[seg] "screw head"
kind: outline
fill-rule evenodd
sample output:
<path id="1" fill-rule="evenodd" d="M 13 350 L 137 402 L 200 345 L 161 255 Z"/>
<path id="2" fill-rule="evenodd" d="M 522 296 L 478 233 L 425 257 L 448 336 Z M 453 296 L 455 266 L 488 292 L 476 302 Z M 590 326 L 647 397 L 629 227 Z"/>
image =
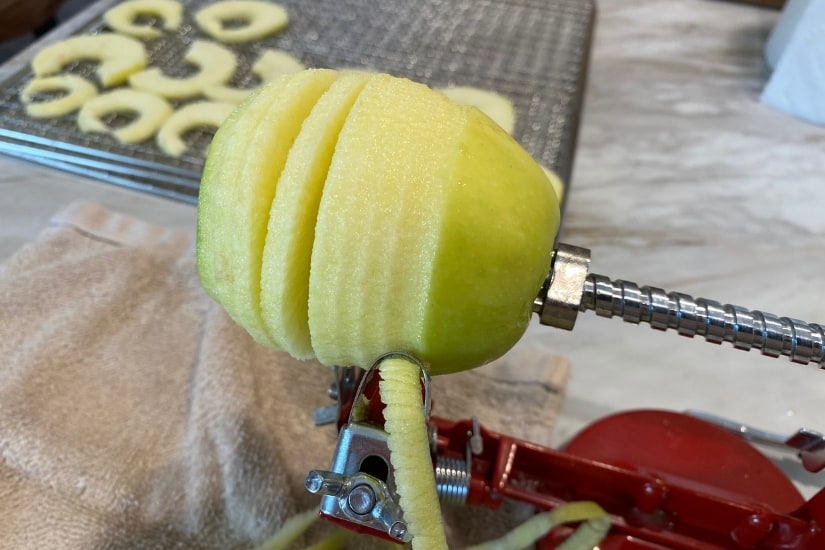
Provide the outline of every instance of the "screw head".
<path id="1" fill-rule="evenodd" d="M 355 513 L 359 515 L 364 515 L 370 513 L 373 509 L 375 507 L 376 499 L 375 493 L 371 487 L 365 484 L 361 484 L 353 488 L 349 493 L 347 497 L 347 503 L 350 509 Z"/>
<path id="2" fill-rule="evenodd" d="M 317 494 L 321 489 L 324 483 L 324 479 L 322 475 L 314 470 L 309 472 L 305 480 L 305 487 L 310 493 Z"/>
<path id="3" fill-rule="evenodd" d="M 389 531 L 389 535 L 394 538 L 398 540 L 403 540 L 406 536 L 408 531 L 407 526 L 404 522 L 398 521 L 391 526 Z"/>

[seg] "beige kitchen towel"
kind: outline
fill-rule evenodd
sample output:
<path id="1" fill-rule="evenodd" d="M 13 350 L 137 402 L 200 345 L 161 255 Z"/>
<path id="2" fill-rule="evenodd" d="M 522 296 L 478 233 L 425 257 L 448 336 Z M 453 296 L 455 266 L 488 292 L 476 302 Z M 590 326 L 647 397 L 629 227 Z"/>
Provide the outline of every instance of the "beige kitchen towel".
<path id="1" fill-rule="evenodd" d="M 0 266 L 0 540 L 4 549 L 252 548 L 273 534 L 288 516 L 317 505 L 317 498 L 303 490 L 303 479 L 310 468 L 328 468 L 335 442 L 334 429 L 312 425 L 313 408 L 330 404 L 325 392 L 331 381 L 330 371 L 314 362 L 300 362 L 254 343 L 201 289 L 197 276 L 191 239 L 186 234 L 157 227 L 90 203 L 77 203 L 57 214 L 41 235 Z M 568 367 L 563 360 L 521 348 L 501 361 L 471 372 L 437 378 L 434 382 L 435 414 L 456 420 L 476 415 L 491 429 L 546 443 L 562 398 Z M 501 510 L 466 509 L 445 511 L 453 547 L 496 536 L 531 513 L 526 507 L 508 504 Z M 318 524 L 301 543 L 312 542 L 330 528 Z M 350 547 L 365 548 L 372 544 L 359 538 Z"/>

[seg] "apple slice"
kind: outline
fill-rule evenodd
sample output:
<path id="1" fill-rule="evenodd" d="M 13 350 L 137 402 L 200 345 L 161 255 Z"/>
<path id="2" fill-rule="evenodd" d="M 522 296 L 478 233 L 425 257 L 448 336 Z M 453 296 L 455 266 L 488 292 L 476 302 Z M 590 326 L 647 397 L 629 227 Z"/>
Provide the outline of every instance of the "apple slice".
<path id="1" fill-rule="evenodd" d="M 72 62 L 88 59 L 101 62 L 95 71 L 103 86 L 107 87 L 125 82 L 130 75 L 144 68 L 148 62 L 144 45 L 136 39 L 112 33 L 101 33 L 96 35 L 81 35 L 62 40 L 44 48 L 32 59 L 31 67 L 36 76 L 47 76 L 58 72 Z"/>
<path id="2" fill-rule="evenodd" d="M 296 73 L 306 68 L 298 59 L 287 53 L 282 51 L 268 49 L 263 51 L 252 67 L 252 73 L 256 75 L 262 83 L 268 82 L 286 74 Z M 255 88 L 242 89 L 220 84 L 206 86 L 203 91 L 204 95 L 210 99 L 238 104 L 242 102 Z"/>
<path id="3" fill-rule="evenodd" d="M 150 92 L 171 99 L 184 99 L 199 95 L 206 86 L 228 82 L 234 73 L 237 65 L 237 58 L 230 50 L 213 42 L 202 40 L 196 40 L 184 56 L 184 60 L 199 67 L 199 72 L 189 77 L 180 78 L 165 76 L 160 68 L 152 68 L 132 75 L 129 79 L 130 86 L 138 90 Z"/>
<path id="4" fill-rule="evenodd" d="M 299 73 L 290 78 L 279 79 L 264 86 L 228 118 L 213 138 L 204 171 L 199 196 L 197 250 L 199 276 L 205 288 L 227 311 L 234 320 L 244 327 L 259 343 L 277 347 L 266 328 L 261 317 L 260 294 L 262 259 L 270 209 L 276 193 L 276 185 L 285 164 L 288 153 L 303 123 L 318 100 L 338 76 L 332 70 L 315 70 Z"/>
<path id="5" fill-rule="evenodd" d="M 358 95 L 371 76 L 361 73 L 342 74 L 321 98 L 303 124 L 301 131 L 291 149 L 285 166 L 278 181 L 277 192 L 271 208 L 264 252 L 261 280 L 261 305 L 264 321 L 274 340 L 287 352 L 300 360 L 314 357 L 308 326 L 308 311 L 310 264 L 318 206 L 340 129 Z"/>
<path id="6" fill-rule="evenodd" d="M 32 78 L 20 92 L 21 101 L 25 104 L 27 113 L 32 117 L 39 118 L 57 117 L 77 110 L 88 100 L 97 95 L 97 89 L 94 84 L 79 76 L 73 75 L 61 75 L 52 77 Z M 66 91 L 65 95 L 57 98 L 41 101 L 35 101 L 35 94 L 55 91 Z"/>
<path id="7" fill-rule="evenodd" d="M 235 104 L 210 101 L 203 101 L 185 105 L 174 112 L 163 124 L 157 134 L 156 139 L 159 148 L 169 155 L 175 157 L 181 156 L 188 147 L 182 137 L 184 133 L 196 127 L 203 126 L 219 127 L 235 108 Z"/>
<path id="8" fill-rule="evenodd" d="M 77 117 L 79 127 L 84 132 L 98 132 L 111 135 L 123 143 L 136 143 L 147 139 L 154 134 L 171 114 L 173 109 L 164 99 L 156 95 L 125 88 L 122 88 L 99 95 L 89 100 L 81 107 Z M 118 112 L 125 113 L 136 113 L 138 118 L 120 128 L 112 128 L 104 120 L 104 116 Z"/>
<path id="9" fill-rule="evenodd" d="M 287 11 L 281 6 L 275 3 L 253 0 L 227 0 L 212 4 L 198 11 L 195 16 L 195 21 L 202 31 L 219 41 L 229 43 L 237 43 L 254 41 L 275 33 L 287 26 L 289 20 Z M 224 23 L 234 20 L 242 20 L 245 24 L 238 27 L 229 27 Z"/>
<path id="10" fill-rule="evenodd" d="M 127 0 L 105 11 L 104 20 L 109 27 L 120 33 L 138 38 L 151 39 L 162 36 L 162 31 L 145 24 L 139 24 L 135 21 L 142 16 L 149 16 L 158 18 L 161 22 L 163 30 L 174 31 L 178 29 L 182 23 L 183 5 L 176 0 Z"/>
<path id="11" fill-rule="evenodd" d="M 258 76 L 263 81 L 269 81 L 286 74 L 290 74 L 302 71 L 306 68 L 303 63 L 291 54 L 283 51 L 272 49 L 268 49 L 263 51 L 252 67 L 252 72 Z"/>
<path id="12" fill-rule="evenodd" d="M 321 363 L 365 366 L 386 351 L 405 351 L 431 364 L 432 373 L 445 373 L 475 367 L 501 356 L 521 337 L 529 321 L 533 301 L 548 272 L 552 247 L 559 222 L 558 201 L 540 166 L 505 132 L 477 109 L 455 104 L 444 95 L 406 80 L 383 75 L 373 78 L 360 95 L 341 132 L 325 186 L 317 222 L 310 277 L 309 320 L 313 349 Z"/>

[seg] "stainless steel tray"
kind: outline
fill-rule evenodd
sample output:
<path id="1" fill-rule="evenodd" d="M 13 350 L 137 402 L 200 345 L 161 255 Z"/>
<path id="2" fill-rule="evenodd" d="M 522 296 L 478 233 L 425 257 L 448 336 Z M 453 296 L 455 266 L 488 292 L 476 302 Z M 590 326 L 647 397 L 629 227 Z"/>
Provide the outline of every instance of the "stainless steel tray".
<path id="1" fill-rule="evenodd" d="M 516 139 L 541 163 L 556 170 L 565 181 L 569 181 L 596 9 L 592 0 L 330 0 L 279 0 L 290 12 L 290 26 L 280 34 L 252 44 L 231 47 L 241 61 L 232 83 L 243 87 L 251 82 L 250 66 L 262 48 L 276 48 L 292 53 L 310 67 L 354 68 L 363 67 L 403 76 L 435 86 L 456 85 L 474 86 L 499 92 L 513 100 L 517 110 Z M 108 136 L 80 133 L 72 115 L 42 121 L 28 117 L 17 95 L 32 74 L 27 69 L 14 74 L 0 86 L 0 152 L 118 184 L 191 202 L 195 202 L 209 134 L 192 135 L 192 152 L 176 160 L 163 154 L 151 140 L 135 145 L 123 145 Z M 192 40 L 206 37 L 195 26 L 192 15 L 208 1 L 188 0 L 183 27 L 177 32 L 146 43 L 151 63 L 174 75 L 186 70 L 180 60 Z M 107 29 L 99 17 L 75 33 L 94 33 Z M 81 62 L 67 71 L 90 76 L 94 66 Z"/>

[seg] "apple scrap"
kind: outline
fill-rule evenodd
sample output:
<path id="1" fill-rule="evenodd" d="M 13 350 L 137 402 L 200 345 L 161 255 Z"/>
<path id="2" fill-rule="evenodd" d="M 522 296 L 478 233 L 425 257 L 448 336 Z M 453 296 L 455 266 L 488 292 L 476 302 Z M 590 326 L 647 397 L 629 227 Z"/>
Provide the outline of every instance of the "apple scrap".
<path id="1" fill-rule="evenodd" d="M 71 63 L 87 59 L 99 61 L 96 73 L 103 86 L 108 87 L 125 82 L 132 74 L 144 68 L 147 63 L 147 56 L 143 43 L 133 38 L 112 33 L 102 33 L 95 35 L 85 35 L 68 38 L 45 47 L 34 57 L 31 64 L 34 74 L 39 77 L 53 75 Z"/>
<path id="2" fill-rule="evenodd" d="M 77 118 L 80 129 L 85 132 L 98 132 L 111 135 L 122 143 L 136 143 L 147 139 L 153 135 L 171 114 L 173 110 L 170 104 L 160 97 L 156 95 L 126 88 L 121 88 L 116 90 L 99 95 L 89 100 L 81 107 Z M 116 128 L 109 126 L 104 120 L 104 116 L 118 113 L 129 113 L 138 115 L 134 120 L 121 127 Z"/>
<path id="3" fill-rule="evenodd" d="M 27 113 L 31 116 L 37 118 L 58 117 L 72 112 L 78 109 L 88 100 L 97 95 L 97 89 L 94 84 L 79 76 L 73 75 L 63 75 L 51 77 L 32 78 L 20 92 L 21 101 L 25 104 Z M 37 95 L 50 92 L 66 92 L 61 96 L 53 99 L 37 100 Z"/>
<path id="4" fill-rule="evenodd" d="M 231 103 L 206 101 L 188 104 L 175 111 L 162 125 L 156 136 L 156 142 L 159 148 L 170 156 L 177 157 L 183 155 L 187 148 L 183 135 L 194 128 L 206 126 L 217 128 L 229 115 L 234 110 L 235 105 Z"/>
<path id="5" fill-rule="evenodd" d="M 161 69 L 156 67 L 139 72 L 130 76 L 129 81 L 130 86 L 134 89 L 153 93 L 171 99 L 182 99 L 200 95 L 205 86 L 227 82 L 234 74 L 237 64 L 237 58 L 233 53 L 224 47 L 210 41 L 196 40 L 187 51 L 184 57 L 185 62 L 196 65 L 200 70 L 190 77 L 178 78 L 164 75 Z"/>
<path id="6" fill-rule="evenodd" d="M 183 6 L 178 0 L 127 0 L 105 11 L 104 20 L 110 28 L 120 33 L 138 38 L 151 39 L 160 37 L 163 33 L 149 24 L 142 24 L 139 20 L 143 17 L 153 17 L 159 20 L 161 28 L 167 31 L 176 31 L 182 24 Z"/>
<path id="7" fill-rule="evenodd" d="M 237 43 L 248 42 L 260 39 L 280 31 L 288 25 L 289 19 L 287 11 L 281 6 L 274 3 L 255 0 L 228 0 L 214 3 L 198 11 L 195 15 L 195 21 L 202 31 L 219 41 L 230 43 Z M 241 21 L 243 25 L 237 26 L 231 26 L 226 23 Z"/>

